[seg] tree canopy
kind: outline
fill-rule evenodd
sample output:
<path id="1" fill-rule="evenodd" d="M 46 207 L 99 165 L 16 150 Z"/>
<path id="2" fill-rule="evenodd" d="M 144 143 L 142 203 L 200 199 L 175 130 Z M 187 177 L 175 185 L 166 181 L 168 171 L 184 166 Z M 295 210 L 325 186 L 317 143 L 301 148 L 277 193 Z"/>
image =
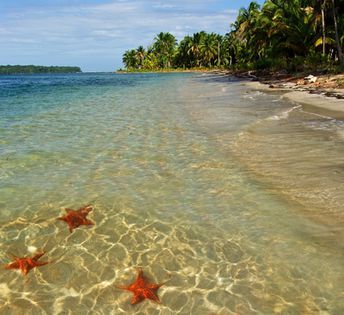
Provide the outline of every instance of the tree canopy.
<path id="1" fill-rule="evenodd" d="M 81 71 L 80 67 L 60 66 L 45 66 L 25 65 L 8 65 L 4 66 L 0 66 L 0 74 L 23 74 L 44 73 L 76 73 L 81 72 Z"/>
<path id="2" fill-rule="evenodd" d="M 251 2 L 247 8 L 240 8 L 236 21 L 230 25 L 229 33 L 222 35 L 201 31 L 184 37 L 178 44 L 172 33 L 159 33 L 154 39 L 153 45 L 145 50 L 141 45 L 138 50 L 127 50 L 123 56 L 123 63 L 128 70 L 153 70 L 171 68 L 187 68 L 204 67 L 209 68 L 218 67 L 240 69 L 286 69 L 292 71 L 302 70 L 308 67 L 314 67 L 322 65 L 344 65 L 343 51 L 344 43 L 344 0 L 266 0 L 262 6 L 255 2 Z"/>

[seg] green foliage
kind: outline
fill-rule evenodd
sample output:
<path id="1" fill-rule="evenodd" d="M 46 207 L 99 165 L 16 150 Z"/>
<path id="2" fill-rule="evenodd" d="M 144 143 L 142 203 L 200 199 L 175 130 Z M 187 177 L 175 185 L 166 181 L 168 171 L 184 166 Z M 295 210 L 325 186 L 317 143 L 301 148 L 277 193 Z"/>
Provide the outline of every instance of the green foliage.
<path id="1" fill-rule="evenodd" d="M 171 67 L 173 58 L 174 58 L 176 51 L 177 40 L 176 39 L 171 33 L 165 33 L 161 32 L 155 37 L 155 41 L 153 45 L 153 52 L 155 53 L 159 63 L 160 68 L 167 68 Z"/>
<path id="2" fill-rule="evenodd" d="M 174 36 L 169 33 L 159 33 L 155 38 L 151 49 L 148 49 L 149 54 L 138 56 L 138 50 L 128 51 L 123 55 L 123 61 L 127 69 L 135 70 L 177 68 L 186 69 L 204 67 L 209 68 L 250 69 L 265 70 L 263 69 L 276 70 L 285 69 L 291 71 L 298 71 L 324 69 L 329 69 L 340 64 L 344 43 L 344 0 L 266 0 L 262 6 L 252 1 L 248 7 L 240 9 L 236 21 L 232 24 L 229 33 L 223 36 L 214 33 L 198 32 L 192 35 L 185 36 L 178 45 Z"/>
<path id="3" fill-rule="evenodd" d="M 51 73 L 77 73 L 81 72 L 81 71 L 80 67 L 58 66 L 47 66 L 21 65 L 9 65 L 5 66 L 0 66 L 0 74 L 18 74 Z"/>
<path id="4" fill-rule="evenodd" d="M 273 65 L 273 63 L 272 59 L 266 58 L 262 59 L 261 59 L 256 62 L 255 67 L 257 70 L 272 69 Z"/>
<path id="5" fill-rule="evenodd" d="M 207 68 L 222 67 L 230 63 L 226 52 L 228 46 L 228 42 L 225 37 L 214 33 L 208 34 L 203 31 L 185 37 L 178 45 L 175 37 L 169 33 L 160 33 L 155 37 L 153 45 L 147 51 L 140 60 L 139 55 L 139 49 L 135 50 L 127 50 L 124 54 L 122 59 L 125 66 L 129 71 L 144 70 L 155 70 L 173 68 L 186 69 L 203 67 Z M 142 51 L 142 46 L 140 46 Z"/>
<path id="6" fill-rule="evenodd" d="M 287 65 L 287 70 L 290 72 L 300 72 L 304 70 L 304 57 L 300 56 L 295 56 L 297 57 L 292 58 L 288 64 Z"/>

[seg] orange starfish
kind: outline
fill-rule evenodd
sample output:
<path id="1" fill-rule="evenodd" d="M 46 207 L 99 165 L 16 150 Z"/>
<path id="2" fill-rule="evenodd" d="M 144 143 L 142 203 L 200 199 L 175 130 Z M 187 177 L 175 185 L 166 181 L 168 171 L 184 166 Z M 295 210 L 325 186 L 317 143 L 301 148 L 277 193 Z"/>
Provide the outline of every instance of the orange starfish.
<path id="1" fill-rule="evenodd" d="M 152 300 L 157 303 L 161 303 L 157 295 L 157 291 L 161 286 L 165 284 L 165 283 L 160 284 L 156 284 L 148 283 L 147 279 L 143 276 L 143 272 L 141 268 L 138 269 L 138 274 L 137 278 L 134 283 L 133 283 L 128 286 L 119 286 L 117 287 L 121 289 L 130 291 L 134 293 L 134 295 L 131 301 L 131 304 L 135 304 L 140 302 L 147 298 Z"/>
<path id="2" fill-rule="evenodd" d="M 40 253 L 39 253 L 32 257 L 27 257 L 19 258 L 15 256 L 14 255 L 15 261 L 5 266 L 5 269 L 20 269 L 24 275 L 27 275 L 30 270 L 36 267 L 42 266 L 47 264 L 50 262 L 40 262 L 38 261 L 40 257 L 42 257 L 45 253 L 44 252 Z"/>
<path id="3" fill-rule="evenodd" d="M 58 219 L 66 222 L 69 226 L 69 229 L 71 233 L 73 230 L 81 225 L 94 225 L 94 223 L 88 219 L 86 218 L 89 213 L 93 209 L 92 206 L 88 205 L 83 207 L 82 207 L 77 210 L 69 209 L 67 208 L 65 209 L 67 213 L 66 215 L 58 218 Z"/>

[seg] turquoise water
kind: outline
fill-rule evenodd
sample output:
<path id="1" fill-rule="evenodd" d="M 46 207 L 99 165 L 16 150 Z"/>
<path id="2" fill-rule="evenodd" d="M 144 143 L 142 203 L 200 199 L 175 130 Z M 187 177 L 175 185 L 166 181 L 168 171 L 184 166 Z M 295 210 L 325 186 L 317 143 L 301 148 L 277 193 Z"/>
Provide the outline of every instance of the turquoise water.
<path id="1" fill-rule="evenodd" d="M 285 101 L 277 94 L 266 94 L 248 89 L 243 83 L 218 76 L 191 74 L 80 74 L 76 75 L 31 75 L 0 77 L 0 261 L 4 265 L 11 261 L 11 254 L 22 257 L 42 249 L 52 264 L 32 270 L 26 278 L 12 270 L 0 270 L 0 314 L 323 314 L 344 314 L 344 278 L 342 172 L 344 143 L 343 122 L 305 112 L 300 106 Z M 159 283 L 169 281 L 157 291 L 162 305 L 147 301 L 134 306 L 130 305 L 131 293 L 115 288 L 135 280 L 137 267 L 141 267 L 152 282 Z M 65 223 L 55 219 L 64 213 L 63 207 L 76 208 L 92 203 L 94 210 L 88 217 L 96 223 L 93 228 L 81 227 L 70 234 Z"/>

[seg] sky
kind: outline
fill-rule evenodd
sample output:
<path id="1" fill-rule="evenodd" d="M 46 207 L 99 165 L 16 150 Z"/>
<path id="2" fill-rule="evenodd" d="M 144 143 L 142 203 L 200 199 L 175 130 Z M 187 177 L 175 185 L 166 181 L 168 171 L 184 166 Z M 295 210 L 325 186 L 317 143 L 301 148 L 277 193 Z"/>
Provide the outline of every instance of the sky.
<path id="1" fill-rule="evenodd" d="M 161 32 L 171 32 L 179 41 L 186 35 L 190 35 L 201 30 L 223 34 L 228 32 L 231 24 L 236 18 L 239 8 L 248 6 L 251 0 L 176 0 L 172 1 L 156 0 L 0 0 L 0 65 L 14 64 L 55 65 L 80 66 L 83 71 L 113 71 L 122 67 L 122 55 L 126 50 L 136 48 L 141 45 L 146 47 L 152 44 L 155 36 Z"/>

